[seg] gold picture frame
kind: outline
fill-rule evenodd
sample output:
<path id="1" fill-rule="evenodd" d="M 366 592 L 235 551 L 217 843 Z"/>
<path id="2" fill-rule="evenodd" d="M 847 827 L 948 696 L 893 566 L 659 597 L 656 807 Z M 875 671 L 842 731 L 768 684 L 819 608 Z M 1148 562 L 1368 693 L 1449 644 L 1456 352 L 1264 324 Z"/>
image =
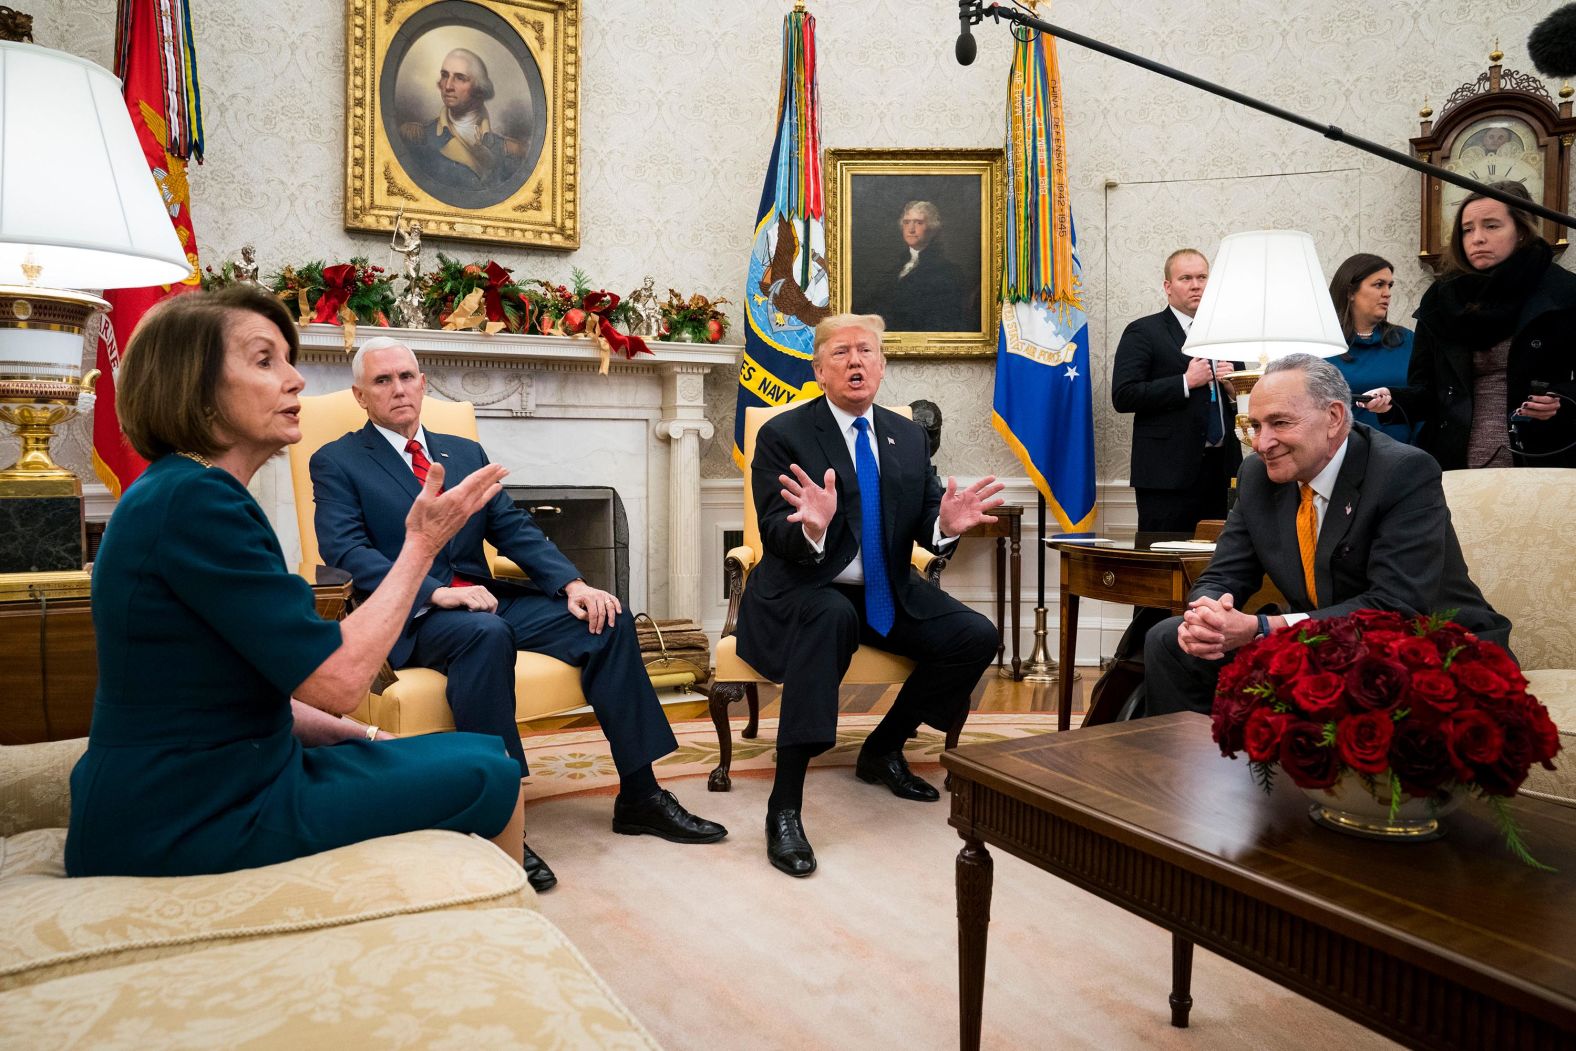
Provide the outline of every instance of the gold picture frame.
<path id="1" fill-rule="evenodd" d="M 423 235 L 567 250 L 579 247 L 578 164 L 580 0 L 347 0 L 346 152 L 345 227 L 351 230 L 390 232 L 402 212 L 406 222 L 419 222 Z"/>
<path id="2" fill-rule="evenodd" d="M 996 353 L 999 326 L 1005 158 L 1003 149 L 860 149 L 826 150 L 828 263 L 834 310 L 881 314 L 889 324 L 882 346 L 889 357 L 989 357 Z M 903 218 L 922 220 L 905 232 Z"/>

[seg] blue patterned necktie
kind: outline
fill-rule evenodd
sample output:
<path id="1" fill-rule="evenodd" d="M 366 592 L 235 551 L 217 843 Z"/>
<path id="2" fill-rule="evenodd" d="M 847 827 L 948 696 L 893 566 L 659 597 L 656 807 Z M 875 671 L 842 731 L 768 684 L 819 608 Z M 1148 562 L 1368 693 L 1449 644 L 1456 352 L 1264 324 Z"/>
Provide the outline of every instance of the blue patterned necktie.
<path id="1" fill-rule="evenodd" d="M 891 586 L 885 561 L 880 488 L 880 473 L 867 418 L 859 417 L 853 422 L 857 431 L 855 463 L 861 503 L 861 552 L 865 581 L 866 621 L 876 633 L 884 637 L 890 632 L 895 620 L 895 611 Z"/>
<path id="2" fill-rule="evenodd" d="M 1210 399 L 1206 424 L 1206 444 L 1212 447 L 1220 444 L 1224 440 L 1223 403 L 1223 396 L 1218 385 L 1212 377 L 1210 384 Z M 1210 363 L 1213 372 L 1214 363 L 1212 359 Z"/>

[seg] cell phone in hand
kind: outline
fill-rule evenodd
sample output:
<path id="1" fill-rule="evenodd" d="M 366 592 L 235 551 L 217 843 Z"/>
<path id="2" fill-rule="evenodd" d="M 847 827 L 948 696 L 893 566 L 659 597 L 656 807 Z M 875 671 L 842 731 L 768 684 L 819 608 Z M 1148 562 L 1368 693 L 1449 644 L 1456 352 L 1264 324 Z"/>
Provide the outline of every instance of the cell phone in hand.
<path id="1" fill-rule="evenodd" d="M 1364 407 L 1375 397 L 1371 394 L 1361 394 L 1353 396 L 1353 401 L 1356 405 Z"/>

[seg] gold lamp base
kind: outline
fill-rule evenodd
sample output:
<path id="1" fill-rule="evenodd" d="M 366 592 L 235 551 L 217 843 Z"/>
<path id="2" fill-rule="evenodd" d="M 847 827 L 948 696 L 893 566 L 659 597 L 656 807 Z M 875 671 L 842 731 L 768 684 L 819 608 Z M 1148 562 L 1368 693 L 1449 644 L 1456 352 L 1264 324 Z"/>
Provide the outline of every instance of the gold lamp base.
<path id="1" fill-rule="evenodd" d="M 1048 648 L 1047 609 L 1041 606 L 1035 608 L 1034 646 L 1028 660 L 1023 666 L 1023 681 L 1034 683 L 1055 683 L 1059 681 L 1061 670 L 1057 661 L 1051 657 Z M 1080 677 L 1075 669 L 1070 674 L 1074 682 Z"/>
<path id="2" fill-rule="evenodd" d="M 80 495 L 80 484 L 74 474 L 53 462 L 49 446 L 55 428 L 76 415 L 82 394 L 92 395 L 99 373 L 94 369 L 81 376 L 83 345 L 92 324 L 109 305 L 99 297 L 80 292 L 27 286 L 0 285 L 0 421 L 12 426 L 20 441 L 22 451 L 14 464 L 0 472 L 0 497 Z"/>
<path id="3" fill-rule="evenodd" d="M 1251 392 L 1256 384 L 1264 375 L 1262 362 L 1259 367 L 1232 372 L 1226 377 L 1233 390 L 1236 402 L 1235 433 L 1239 441 L 1247 451 L 1252 451 L 1254 439 L 1249 413 L 1249 404 Z"/>

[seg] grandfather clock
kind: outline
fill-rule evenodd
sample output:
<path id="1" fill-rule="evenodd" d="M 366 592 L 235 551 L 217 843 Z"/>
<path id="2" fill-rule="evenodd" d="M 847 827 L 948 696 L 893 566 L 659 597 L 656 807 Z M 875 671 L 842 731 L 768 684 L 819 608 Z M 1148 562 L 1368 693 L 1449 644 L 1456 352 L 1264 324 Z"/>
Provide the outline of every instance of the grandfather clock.
<path id="1" fill-rule="evenodd" d="M 1546 85 L 1535 75 L 1501 67 L 1502 54 L 1497 47 L 1489 54 L 1490 66 L 1474 80 L 1459 85 L 1446 99 L 1436 119 L 1426 103 L 1421 111 L 1420 135 L 1410 140 L 1415 156 L 1481 182 L 1516 181 L 1526 186 L 1533 199 L 1560 213 L 1567 211 L 1571 147 L 1576 135 L 1576 117 L 1572 117 L 1572 88 L 1568 83 L 1560 88 L 1557 106 Z M 1437 272 L 1443 265 L 1454 218 L 1467 190 L 1424 174 L 1421 186 L 1420 258 Z M 1543 235 L 1559 254 L 1567 244 L 1567 229 L 1551 220 L 1543 220 Z"/>

